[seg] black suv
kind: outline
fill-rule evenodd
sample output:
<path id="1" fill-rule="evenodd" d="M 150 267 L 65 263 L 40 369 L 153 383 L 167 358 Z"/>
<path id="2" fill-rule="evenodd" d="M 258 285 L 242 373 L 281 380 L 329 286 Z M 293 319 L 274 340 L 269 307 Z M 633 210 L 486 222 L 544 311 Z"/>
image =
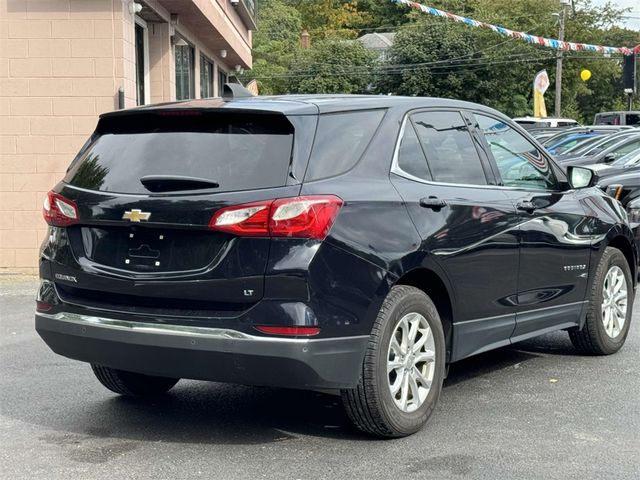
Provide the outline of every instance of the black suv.
<path id="1" fill-rule="evenodd" d="M 42 246 L 35 328 L 55 353 L 90 363 L 99 381 L 115 393 L 143 396 L 166 392 L 182 378 L 340 392 L 350 418 L 360 429 L 381 436 L 401 436 L 416 432 L 433 412 L 449 363 L 554 330 L 566 329 L 578 350 L 591 354 L 612 354 L 622 347 L 628 332 L 636 283 L 636 250 L 622 205 L 594 186 L 593 171 L 573 166 L 566 176 L 530 136 L 502 114 L 479 105 L 444 99 L 361 96 L 295 96 L 240 98 L 198 100 L 138 108 L 101 115 L 97 129 L 69 167 L 66 177 L 47 195 L 43 211 L 50 231 Z"/>

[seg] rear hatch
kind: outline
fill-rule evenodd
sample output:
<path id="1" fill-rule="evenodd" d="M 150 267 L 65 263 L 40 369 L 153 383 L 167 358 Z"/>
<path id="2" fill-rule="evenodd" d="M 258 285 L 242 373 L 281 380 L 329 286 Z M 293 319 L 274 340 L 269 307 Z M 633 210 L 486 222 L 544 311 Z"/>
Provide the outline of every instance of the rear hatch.
<path id="1" fill-rule="evenodd" d="M 64 237 L 51 264 L 59 295 L 67 302 L 110 309 L 154 313 L 178 311 L 182 314 L 245 310 L 262 297 L 270 241 L 268 237 L 241 237 L 210 229 L 209 224 L 216 211 L 228 206 L 299 195 L 300 185 L 294 174 L 294 127 L 288 117 L 280 113 L 169 109 L 102 117 L 94 135 L 75 160 L 56 191 L 77 205 L 79 221 L 59 234 Z"/>

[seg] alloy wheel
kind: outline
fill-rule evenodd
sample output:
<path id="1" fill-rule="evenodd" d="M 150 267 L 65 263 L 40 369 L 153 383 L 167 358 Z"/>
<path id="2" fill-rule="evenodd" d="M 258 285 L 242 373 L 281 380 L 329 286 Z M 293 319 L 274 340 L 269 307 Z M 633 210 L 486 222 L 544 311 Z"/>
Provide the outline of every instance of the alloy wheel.
<path id="1" fill-rule="evenodd" d="M 604 279 L 603 292 L 603 301 L 601 306 L 602 320 L 606 334 L 612 338 L 617 337 L 623 329 L 626 320 L 628 297 L 627 282 L 623 270 L 618 266 L 614 265 L 608 271 Z"/>
<path id="2" fill-rule="evenodd" d="M 404 412 L 410 413 L 416 411 L 424 402 L 431 388 L 435 372 L 436 351 L 434 337 L 426 318 L 421 314 L 413 312 L 403 316 L 395 326 L 390 342 L 387 359 L 387 369 L 388 385 L 393 399 L 397 407 Z"/>

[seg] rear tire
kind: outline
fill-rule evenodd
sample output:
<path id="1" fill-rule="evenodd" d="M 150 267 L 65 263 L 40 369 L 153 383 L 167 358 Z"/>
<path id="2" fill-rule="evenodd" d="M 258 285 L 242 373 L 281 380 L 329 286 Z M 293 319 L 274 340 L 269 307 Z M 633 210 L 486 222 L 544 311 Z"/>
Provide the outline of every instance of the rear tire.
<path id="1" fill-rule="evenodd" d="M 151 376 L 137 373 L 114 369 L 107 367 L 92 364 L 91 367 L 96 377 L 104 387 L 112 391 L 121 395 L 139 397 L 148 397 L 163 394 L 172 388 L 180 380 L 170 378 Z"/>
<path id="2" fill-rule="evenodd" d="M 434 409 L 441 391 L 445 370 L 445 343 L 442 325 L 435 305 L 423 291 L 410 286 L 397 286 L 392 288 L 381 308 L 373 327 L 370 340 L 364 358 L 360 380 L 356 388 L 342 390 L 341 395 L 347 414 L 355 425 L 364 432 L 383 437 L 402 437 L 416 432 L 426 423 Z"/>
<path id="3" fill-rule="evenodd" d="M 607 355 L 615 353 L 624 345 L 629 329 L 632 313 L 634 294 L 631 272 L 625 256 L 617 248 L 607 247 L 596 270 L 589 297 L 588 310 L 584 326 L 581 330 L 575 329 L 569 330 L 570 338 L 575 348 L 584 354 L 593 355 Z M 625 306 L 623 315 L 621 311 L 621 305 Z M 625 293 L 621 295 L 623 289 Z"/>

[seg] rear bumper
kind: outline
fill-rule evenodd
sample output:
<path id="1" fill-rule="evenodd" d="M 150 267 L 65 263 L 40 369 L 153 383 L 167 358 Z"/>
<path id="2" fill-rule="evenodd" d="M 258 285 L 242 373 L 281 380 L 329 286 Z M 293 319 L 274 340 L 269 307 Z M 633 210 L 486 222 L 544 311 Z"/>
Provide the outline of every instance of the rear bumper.
<path id="1" fill-rule="evenodd" d="M 315 389 L 352 388 L 357 384 L 369 336 L 358 336 L 320 339 L 282 338 L 254 336 L 234 330 L 128 321 L 64 312 L 54 314 L 36 313 L 36 330 L 53 351 L 69 358 L 119 369 L 152 375 L 254 385 Z"/>

